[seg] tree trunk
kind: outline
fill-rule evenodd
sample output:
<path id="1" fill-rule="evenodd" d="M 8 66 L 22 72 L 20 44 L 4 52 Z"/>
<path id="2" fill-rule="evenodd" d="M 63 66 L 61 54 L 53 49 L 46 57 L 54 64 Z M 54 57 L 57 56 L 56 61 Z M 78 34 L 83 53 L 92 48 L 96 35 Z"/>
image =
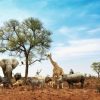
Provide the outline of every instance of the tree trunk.
<path id="1" fill-rule="evenodd" d="M 28 56 L 26 56 L 26 64 L 25 75 L 25 82 L 26 82 L 28 75 Z"/>

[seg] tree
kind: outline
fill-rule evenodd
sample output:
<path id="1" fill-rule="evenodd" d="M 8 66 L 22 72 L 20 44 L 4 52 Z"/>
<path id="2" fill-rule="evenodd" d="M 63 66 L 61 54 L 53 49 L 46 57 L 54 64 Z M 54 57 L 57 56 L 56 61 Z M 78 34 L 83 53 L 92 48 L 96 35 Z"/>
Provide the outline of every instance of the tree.
<path id="1" fill-rule="evenodd" d="M 35 19 L 31 17 L 26 19 L 22 22 L 16 21 L 18 20 L 12 20 L 14 19 L 7 21 L 9 22 L 4 23 L 4 25 L 5 26 L 1 27 L 0 32 L 1 49 L 0 50 L 2 52 L 8 52 L 8 50 L 11 55 L 16 55 L 21 57 L 25 57 L 25 63 L 26 67 L 25 72 L 25 80 L 27 79 L 28 75 L 28 71 L 29 65 L 37 61 L 39 61 L 44 60 L 45 54 L 50 47 L 51 41 L 52 43 L 51 38 L 51 32 L 47 30 L 47 29 L 43 27 L 42 23 L 37 19 Z"/>
<path id="2" fill-rule="evenodd" d="M 98 74 L 98 79 L 100 76 L 100 62 L 94 62 L 91 66 L 96 73 Z"/>

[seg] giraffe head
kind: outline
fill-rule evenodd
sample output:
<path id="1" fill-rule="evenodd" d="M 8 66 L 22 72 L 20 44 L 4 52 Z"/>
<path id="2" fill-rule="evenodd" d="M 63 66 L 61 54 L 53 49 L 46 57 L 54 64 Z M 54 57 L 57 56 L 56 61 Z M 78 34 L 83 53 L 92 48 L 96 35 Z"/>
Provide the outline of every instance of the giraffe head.
<path id="1" fill-rule="evenodd" d="M 50 52 L 49 54 L 45 55 L 49 58 L 52 56 Z"/>

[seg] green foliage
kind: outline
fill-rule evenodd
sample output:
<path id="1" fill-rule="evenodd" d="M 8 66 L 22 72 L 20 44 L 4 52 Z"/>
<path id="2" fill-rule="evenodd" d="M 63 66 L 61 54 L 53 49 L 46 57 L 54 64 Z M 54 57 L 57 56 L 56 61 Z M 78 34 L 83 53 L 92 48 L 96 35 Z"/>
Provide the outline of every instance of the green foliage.
<path id="1" fill-rule="evenodd" d="M 50 48 L 51 38 L 50 39 L 51 32 L 45 29 L 42 24 L 38 19 L 30 18 L 29 18 L 25 20 L 21 23 L 16 20 L 12 20 L 14 19 L 7 21 L 9 22 L 6 22 L 4 27 L 3 27 L 1 31 L 0 29 L 0 37 L 4 38 L 2 40 L 7 42 L 4 42 L 6 46 L 7 49 L 11 51 L 16 51 L 14 50 L 20 51 L 20 50 L 27 54 L 29 54 L 31 51 L 31 54 L 35 55 L 36 53 L 35 51 L 37 51 L 38 54 L 39 52 L 43 53 L 43 51 L 45 51 Z M 33 50 L 34 52 L 32 52 Z"/>
<path id="2" fill-rule="evenodd" d="M 91 66 L 93 69 L 98 75 L 99 78 L 100 70 L 100 62 L 94 62 Z"/>
<path id="3" fill-rule="evenodd" d="M 91 67 L 97 72 L 100 72 L 100 62 L 94 62 Z"/>
<path id="4" fill-rule="evenodd" d="M 3 33 L 1 29 L 0 30 L 0 39 L 2 39 Z"/>
<path id="5" fill-rule="evenodd" d="M 5 48 L 0 48 L 0 52 L 4 53 L 6 50 Z"/>
<path id="6" fill-rule="evenodd" d="M 51 32 L 44 28 L 41 22 L 37 19 L 35 19 L 31 17 L 27 19 L 22 22 L 20 22 L 16 20 L 10 20 L 3 25 L 5 26 L 0 29 L 0 40 L 1 40 L 4 45 L 5 43 L 5 49 L 3 50 L 8 50 L 15 54 L 15 52 L 17 52 L 16 55 L 25 57 L 26 58 L 25 62 L 26 60 L 26 67 L 28 67 L 28 65 L 27 61 L 29 61 L 29 63 L 35 62 L 35 60 L 38 61 L 40 61 L 44 56 L 47 51 L 50 47 L 51 41 L 52 43 L 51 38 Z"/>

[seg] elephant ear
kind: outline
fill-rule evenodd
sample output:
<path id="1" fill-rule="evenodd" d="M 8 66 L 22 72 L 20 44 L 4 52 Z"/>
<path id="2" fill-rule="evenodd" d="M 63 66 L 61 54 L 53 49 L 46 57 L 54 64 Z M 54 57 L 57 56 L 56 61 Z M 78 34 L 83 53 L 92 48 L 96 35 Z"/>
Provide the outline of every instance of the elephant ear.
<path id="1" fill-rule="evenodd" d="M 17 59 L 12 59 L 12 67 L 13 69 L 16 68 L 19 63 Z"/>
<path id="2" fill-rule="evenodd" d="M 6 69 L 6 63 L 5 65 L 6 59 L 2 59 L 1 61 L 0 59 L 0 67 L 4 69 L 5 67 Z"/>

